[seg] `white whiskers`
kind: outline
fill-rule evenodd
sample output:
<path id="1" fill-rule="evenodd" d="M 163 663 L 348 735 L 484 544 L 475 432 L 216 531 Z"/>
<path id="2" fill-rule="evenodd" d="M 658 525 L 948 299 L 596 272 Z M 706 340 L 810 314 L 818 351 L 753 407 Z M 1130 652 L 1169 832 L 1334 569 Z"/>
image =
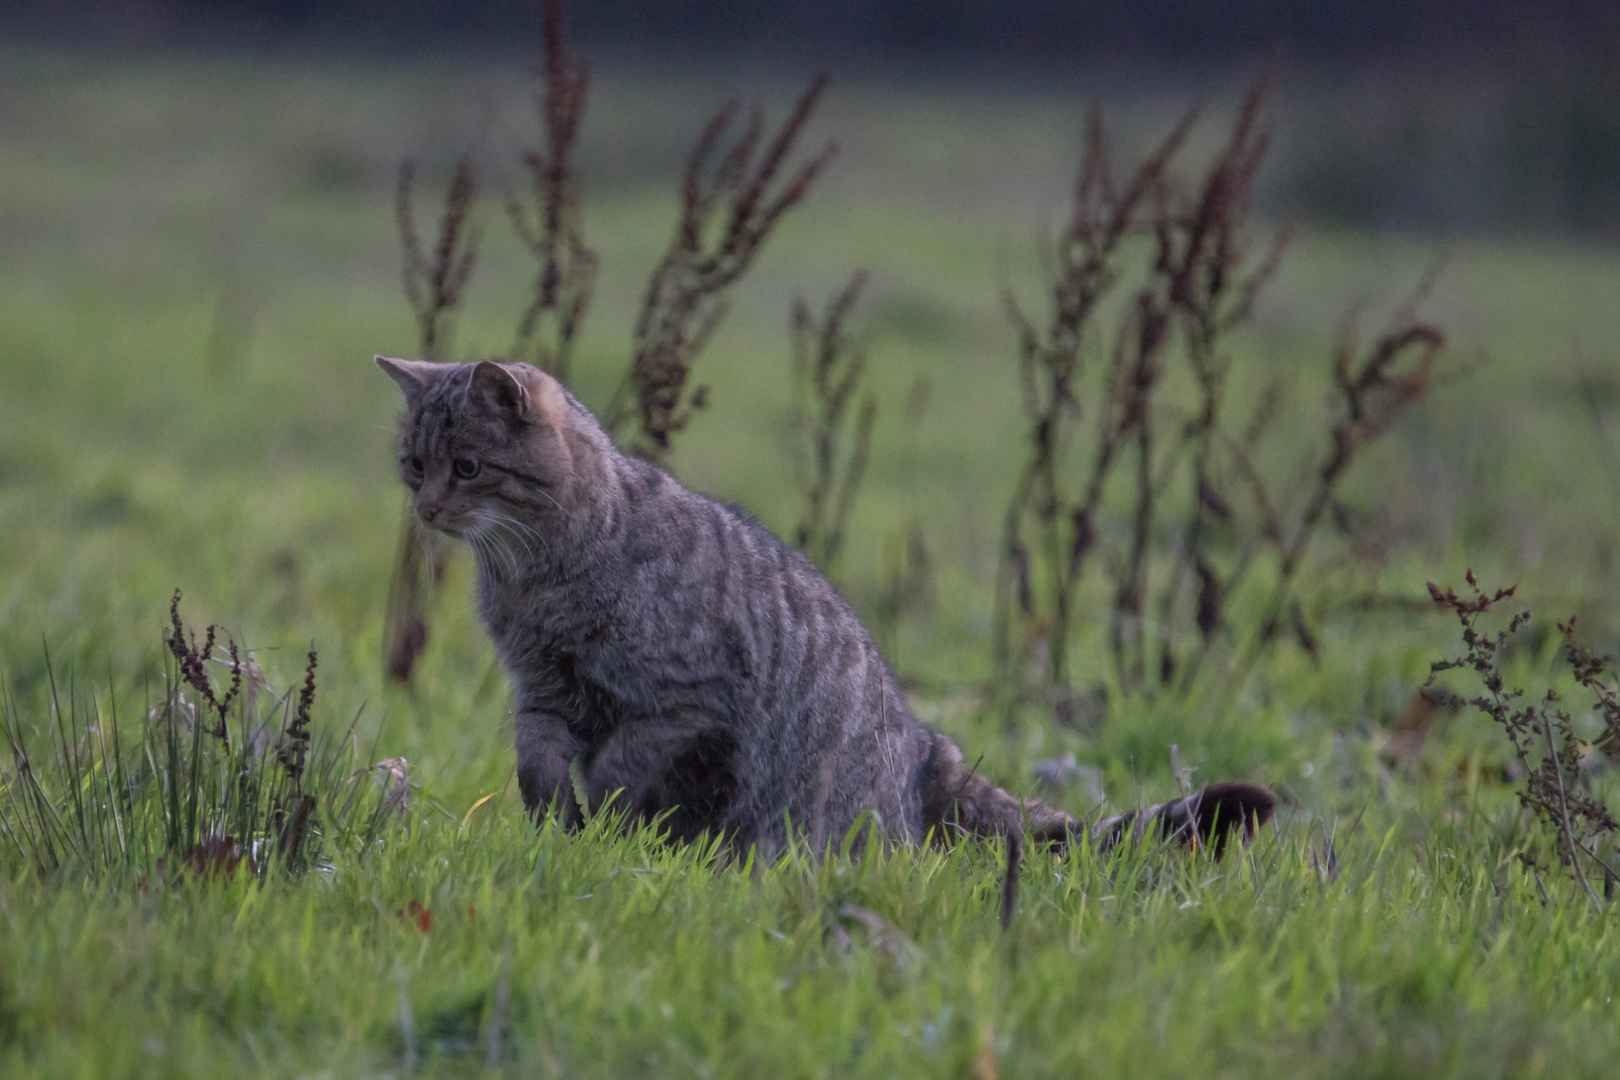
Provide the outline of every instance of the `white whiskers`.
<path id="1" fill-rule="evenodd" d="M 514 578 L 520 576 L 523 565 L 535 563 L 537 555 L 550 557 L 550 544 L 537 530 L 496 507 L 487 505 L 473 510 L 474 527 L 469 530 L 469 539 L 474 539 L 474 545 L 480 556 L 493 570 L 501 566 Z"/>
<path id="2" fill-rule="evenodd" d="M 504 569 L 511 576 L 517 576 L 517 565 L 515 556 L 505 544 L 500 542 L 491 529 L 490 523 L 480 518 L 475 518 L 475 523 L 467 532 L 467 538 L 474 548 L 481 565 L 491 573 L 498 573 Z"/>
<path id="3" fill-rule="evenodd" d="M 549 501 L 561 512 L 566 516 L 568 514 L 557 500 L 542 488 L 536 488 L 535 490 Z"/>

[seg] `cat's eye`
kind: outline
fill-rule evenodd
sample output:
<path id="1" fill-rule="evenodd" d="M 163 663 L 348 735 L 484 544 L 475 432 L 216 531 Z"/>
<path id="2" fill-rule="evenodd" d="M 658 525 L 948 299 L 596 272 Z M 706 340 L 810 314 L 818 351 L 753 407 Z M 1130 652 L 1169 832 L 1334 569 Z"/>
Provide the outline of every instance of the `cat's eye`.
<path id="1" fill-rule="evenodd" d="M 418 456 L 411 456 L 406 463 L 409 473 L 414 476 L 421 476 L 424 472 L 424 464 L 422 459 Z"/>
<path id="2" fill-rule="evenodd" d="M 453 460 L 452 468 L 456 477 L 466 480 L 470 480 L 479 474 L 481 467 L 480 463 L 475 459 L 464 457 L 459 457 Z"/>

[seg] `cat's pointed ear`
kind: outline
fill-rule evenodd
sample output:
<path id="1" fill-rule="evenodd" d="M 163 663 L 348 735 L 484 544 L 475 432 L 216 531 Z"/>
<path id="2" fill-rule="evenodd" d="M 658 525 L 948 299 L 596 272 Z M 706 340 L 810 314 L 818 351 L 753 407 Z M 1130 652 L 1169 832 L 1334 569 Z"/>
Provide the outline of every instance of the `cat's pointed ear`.
<path id="1" fill-rule="evenodd" d="M 417 408 L 426 392 L 443 374 L 442 366 L 435 363 L 397 359 L 376 355 L 375 360 L 379 367 L 395 381 L 404 395 L 408 409 L 413 410 Z"/>
<path id="2" fill-rule="evenodd" d="M 543 371 L 525 367 L 531 387 L 531 409 L 537 419 L 543 422 L 560 434 L 570 428 L 572 424 L 566 393 L 562 385 L 555 377 Z"/>
<path id="3" fill-rule="evenodd" d="M 471 391 L 497 412 L 519 419 L 528 419 L 530 414 L 530 398 L 528 389 L 516 373 L 504 365 L 487 360 L 478 363 L 472 372 Z"/>

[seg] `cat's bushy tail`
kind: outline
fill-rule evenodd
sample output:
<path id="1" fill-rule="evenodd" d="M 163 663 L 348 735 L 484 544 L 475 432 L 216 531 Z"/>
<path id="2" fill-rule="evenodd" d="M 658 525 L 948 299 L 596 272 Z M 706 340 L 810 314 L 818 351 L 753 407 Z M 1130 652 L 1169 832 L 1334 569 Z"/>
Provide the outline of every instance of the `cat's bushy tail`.
<path id="1" fill-rule="evenodd" d="M 1003 837 L 1007 845 L 1007 867 L 1002 889 L 1001 924 L 1006 928 L 1016 906 L 1018 880 L 1026 833 L 1035 843 L 1060 852 L 1072 842 L 1088 836 L 1098 849 L 1107 851 L 1123 839 L 1139 840 L 1151 836 L 1192 848 L 1209 845 L 1217 859 L 1223 855 L 1233 832 L 1246 844 L 1272 816 L 1278 799 L 1269 789 L 1249 783 L 1215 783 L 1187 796 L 1087 823 L 1040 800 L 1016 797 L 986 780 L 964 762 L 960 751 L 945 736 L 934 733 L 935 744 L 924 795 L 925 818 L 930 826 L 978 837 Z"/>

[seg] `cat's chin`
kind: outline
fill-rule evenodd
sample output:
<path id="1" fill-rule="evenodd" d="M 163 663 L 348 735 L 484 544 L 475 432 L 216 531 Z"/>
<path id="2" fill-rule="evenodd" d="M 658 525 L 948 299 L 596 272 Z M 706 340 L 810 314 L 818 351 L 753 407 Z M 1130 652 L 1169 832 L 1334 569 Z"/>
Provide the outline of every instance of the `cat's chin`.
<path id="1" fill-rule="evenodd" d="M 466 540 L 470 523 L 454 521 L 440 521 L 430 522 L 425 519 L 418 518 L 426 529 L 460 540 Z"/>

